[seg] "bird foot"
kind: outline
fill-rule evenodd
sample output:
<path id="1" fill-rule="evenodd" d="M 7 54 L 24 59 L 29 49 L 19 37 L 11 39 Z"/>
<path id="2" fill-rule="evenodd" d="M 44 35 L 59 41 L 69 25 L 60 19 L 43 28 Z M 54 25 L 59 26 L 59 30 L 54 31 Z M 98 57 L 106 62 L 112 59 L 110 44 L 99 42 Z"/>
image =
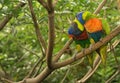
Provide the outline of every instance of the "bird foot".
<path id="1" fill-rule="evenodd" d="M 76 51 L 73 56 L 73 59 L 76 60 L 76 56 L 79 51 Z"/>
<path id="2" fill-rule="evenodd" d="M 103 43 L 102 39 L 103 41 L 102 37 L 99 41 L 102 43 Z"/>
<path id="3" fill-rule="evenodd" d="M 84 56 L 85 54 L 85 49 L 82 49 L 82 52 Z"/>
<path id="4" fill-rule="evenodd" d="M 92 51 L 92 48 L 93 44 L 91 44 L 90 47 L 90 51 Z"/>

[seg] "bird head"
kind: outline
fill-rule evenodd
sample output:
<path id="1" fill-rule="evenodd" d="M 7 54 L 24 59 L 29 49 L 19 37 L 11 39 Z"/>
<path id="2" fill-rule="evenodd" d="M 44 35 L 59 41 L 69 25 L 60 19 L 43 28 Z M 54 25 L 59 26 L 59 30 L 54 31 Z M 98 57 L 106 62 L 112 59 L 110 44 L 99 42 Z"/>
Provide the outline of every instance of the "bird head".
<path id="1" fill-rule="evenodd" d="M 83 32 L 79 30 L 77 24 L 78 23 L 73 22 L 68 30 L 69 37 L 70 35 L 71 37 L 80 35 L 80 34 Z"/>
<path id="2" fill-rule="evenodd" d="M 89 17 L 90 19 L 92 15 L 89 11 L 85 11 L 85 13 L 84 11 L 82 16 L 83 20 L 85 20 L 85 21 L 89 19 Z"/>
<path id="3" fill-rule="evenodd" d="M 85 22 L 85 20 L 83 20 L 83 12 L 80 12 L 76 14 L 76 17 L 78 21 L 82 24 L 86 23 Z"/>

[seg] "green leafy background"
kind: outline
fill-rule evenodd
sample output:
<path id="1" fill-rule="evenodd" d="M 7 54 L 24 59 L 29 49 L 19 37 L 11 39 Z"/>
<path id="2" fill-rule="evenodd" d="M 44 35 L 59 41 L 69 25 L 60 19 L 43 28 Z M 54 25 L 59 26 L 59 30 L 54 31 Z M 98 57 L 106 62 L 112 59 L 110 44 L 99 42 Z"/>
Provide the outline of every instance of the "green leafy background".
<path id="1" fill-rule="evenodd" d="M 31 13 L 30 13 L 28 4 L 24 6 L 26 7 L 20 8 L 16 11 L 14 11 L 14 6 L 15 6 L 20 2 L 17 0 L 0 0 L 0 23 L 4 17 L 5 16 L 11 14 L 12 12 L 14 16 L 10 21 L 0 33 L 0 63 L 3 69 L 8 73 L 9 73 L 13 80 L 17 80 L 15 81 L 21 80 L 26 76 L 38 59 L 42 57 L 43 56 L 41 50 L 40 45 L 37 39 L 31 16 Z M 69 27 L 70 23 L 74 18 L 77 12 L 84 11 L 89 10 L 87 11 L 94 12 L 102 0 L 58 0 L 58 2 L 55 7 L 55 31 L 56 35 L 55 38 L 55 42 L 54 55 L 58 53 L 59 51 L 64 45 L 69 38 L 68 39 L 67 31 Z M 44 83 L 73 83 L 76 81 L 75 80 L 79 79 L 84 76 L 90 67 L 86 58 L 85 58 L 83 62 L 81 64 L 77 64 L 81 61 L 80 60 L 76 62 L 71 65 L 55 70 L 49 77 L 42 82 Z M 86 83 L 97 83 L 99 82 L 104 83 L 104 81 L 112 75 L 112 74 L 116 69 L 117 65 L 114 58 L 114 54 L 116 56 L 120 65 L 120 44 L 114 49 L 115 53 L 111 52 L 108 53 L 107 64 L 107 68 L 105 73 L 104 70 L 102 63 L 99 67 L 95 73 Z M 116 0 L 107 0 L 107 3 L 103 8 L 98 15 L 103 18 L 106 17 L 108 21 L 112 30 L 118 25 L 120 24 L 120 12 L 117 8 L 117 5 Z M 32 0 L 35 13 L 39 24 L 40 30 L 46 42 L 48 42 L 48 21 L 47 12 L 36 0 Z M 38 74 L 45 68 L 46 64 L 45 60 L 42 60 L 40 64 L 36 69 L 36 71 L 39 70 L 36 75 Z M 72 56 L 71 54 L 65 53 L 61 58 L 60 60 L 64 60 Z M 118 75 L 112 82 L 112 83 L 116 83 L 120 82 L 120 75 Z M 115 40 L 120 40 L 120 35 L 115 37 L 115 38 L 111 40 L 112 44 Z M 75 46 L 74 41 L 73 44 L 69 47 L 74 50 Z M 66 78 L 64 79 L 65 74 Z"/>

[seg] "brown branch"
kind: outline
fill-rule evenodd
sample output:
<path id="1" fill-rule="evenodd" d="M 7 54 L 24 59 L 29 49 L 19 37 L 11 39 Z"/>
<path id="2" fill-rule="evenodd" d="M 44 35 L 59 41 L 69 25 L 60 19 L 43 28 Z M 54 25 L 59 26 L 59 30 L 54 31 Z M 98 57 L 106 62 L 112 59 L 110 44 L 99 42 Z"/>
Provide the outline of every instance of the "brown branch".
<path id="1" fill-rule="evenodd" d="M 14 82 L 10 80 L 2 77 L 1 79 L 4 83 L 8 82 L 6 83 L 12 83 Z"/>
<path id="2" fill-rule="evenodd" d="M 64 76 L 61 82 L 59 83 L 64 83 L 65 80 L 67 76 L 70 72 L 70 68 L 68 68 L 65 74 L 64 75 Z"/>
<path id="3" fill-rule="evenodd" d="M 53 6 L 55 7 L 56 3 L 57 5 L 58 0 L 54 0 Z"/>
<path id="4" fill-rule="evenodd" d="M 38 76 L 34 78 L 26 79 L 26 83 L 38 83 L 42 81 L 50 74 L 52 74 L 50 73 L 54 70 L 50 70 L 47 66 L 42 72 L 42 74 L 41 72 Z M 63 52 L 65 51 L 61 51 L 61 54 L 59 54 L 55 57 L 59 56 L 56 60 L 54 59 L 53 61 L 58 61 L 58 60 L 62 54 L 62 52 Z M 38 1 L 42 1 L 44 0 L 40 0 Z M 23 82 L 19 82 L 17 83 L 21 83 Z M 60 68 L 58 67 L 57 67 L 55 68 Z M 78 55 L 77 57 L 79 58 Z M 42 2 L 41 4 L 43 4 Z M 46 9 L 47 9 L 47 8 L 46 7 Z M 99 9 L 99 11 L 100 11 L 100 10 Z M 52 15 L 51 16 L 52 18 Z M 53 16 L 54 16 L 54 15 L 53 14 Z M 71 42 L 71 41 L 70 40 L 70 42 Z M 48 48 L 48 50 L 49 50 L 49 49 Z M 49 52 L 48 51 L 48 53 L 49 53 Z M 70 63 L 71 63 L 71 62 L 70 61 Z M 63 66 L 64 66 L 64 65 L 63 64 Z M 61 65 L 61 67 L 62 67 L 62 66 Z"/>
<path id="5" fill-rule="evenodd" d="M 48 12 L 53 10 L 54 6 L 53 8 L 52 0 L 47 0 L 48 11 L 47 9 Z"/>
<path id="6" fill-rule="evenodd" d="M 48 4 L 49 10 L 47 10 L 48 12 L 48 28 L 49 32 L 48 33 L 48 44 L 47 55 L 46 53 L 47 56 L 46 57 L 48 68 L 52 69 L 52 57 L 54 45 L 55 33 L 54 19 L 54 10 L 52 2 L 52 0 L 48 0 Z"/>
<path id="7" fill-rule="evenodd" d="M 76 60 L 75 60 L 73 55 L 73 57 L 62 62 L 58 62 L 54 64 L 54 69 L 56 69 L 67 65 L 72 63 L 77 60 L 85 56 L 86 55 L 90 54 L 90 52 L 91 54 L 93 50 L 94 51 L 103 45 L 104 45 L 108 42 L 113 38 L 119 34 L 120 32 L 120 26 L 118 26 L 118 28 L 117 26 L 115 30 L 114 30 L 108 35 L 104 38 L 102 38 L 104 39 L 100 41 L 92 46 L 91 50 L 92 49 L 91 51 L 90 48 L 90 47 L 86 49 L 85 49 L 84 53 L 82 52 L 81 52 L 76 55 Z M 101 41 L 102 41 L 102 42 L 101 43 Z"/>
<path id="8" fill-rule="evenodd" d="M 106 4 L 107 0 L 103 0 L 95 11 L 94 14 L 98 14 L 105 4 Z"/>
<path id="9" fill-rule="evenodd" d="M 53 70 L 50 70 L 49 68 L 46 67 L 44 70 L 44 71 L 42 71 L 43 72 L 36 77 L 35 79 L 33 79 L 33 81 L 31 83 L 37 80 L 39 80 L 39 82 L 43 81 Z M 68 48 L 69 45 L 72 43 L 73 40 L 72 39 L 67 42 L 69 44 L 67 44 L 63 47 L 63 49 L 58 53 L 58 55 L 55 56 L 54 60 L 53 60 L 53 63 L 54 61 L 56 62 L 56 61 L 58 61 L 61 56 L 64 53 L 64 51 L 66 48 Z M 30 82 L 30 80 L 28 79 L 28 82 Z M 49 61 L 47 61 L 49 65 Z M 39 0 L 40 1 L 40 0 Z M 100 10 L 99 11 L 100 11 Z M 51 62 L 51 61 L 50 62 Z M 51 64 L 51 63 L 50 63 Z M 37 78 L 37 79 L 36 78 Z M 35 80 L 36 79 L 36 80 Z"/>
<path id="10" fill-rule="evenodd" d="M 120 72 L 120 65 L 119 68 L 115 71 L 117 72 L 112 73 L 114 74 L 104 83 L 111 83 L 112 79 L 116 77 Z"/>
<path id="11" fill-rule="evenodd" d="M 11 19 L 13 15 L 13 14 L 14 13 L 10 14 L 4 17 L 5 18 L 1 21 L 0 26 L 0 30 L 2 30 L 5 26 Z M 13 12 L 14 11 L 19 9 L 18 8 L 26 6 L 25 5 L 25 3 L 21 2 L 14 8 Z"/>
<path id="12" fill-rule="evenodd" d="M 46 60 L 42 60 L 41 63 L 38 68 L 37 71 L 35 71 L 34 75 L 31 77 L 36 77 L 38 74 L 41 69 L 42 71 L 42 67 L 45 61 Z"/>
<path id="13" fill-rule="evenodd" d="M 68 47 L 69 45 L 70 47 L 70 45 L 73 41 L 73 39 L 69 39 L 71 40 L 68 40 L 64 46 L 55 57 L 54 56 L 53 62 L 57 62 L 64 52 Z"/>
<path id="14" fill-rule="evenodd" d="M 76 82 L 79 83 L 85 83 L 86 80 L 92 76 L 99 66 L 101 62 L 100 57 L 101 56 L 97 56 L 94 62 L 94 66 L 92 70 L 92 67 L 86 74 L 85 76 L 84 74 L 84 77 Z"/>
<path id="15" fill-rule="evenodd" d="M 97 56 L 97 58 L 94 63 L 93 69 L 91 69 L 85 74 L 87 75 L 83 75 L 85 76 L 80 80 L 77 82 L 85 82 L 88 78 L 92 76 L 92 75 L 98 67 L 99 66 L 101 61 L 99 56 L 98 58 Z M 94 14 L 98 14 L 103 7 L 107 1 L 108 0 L 103 0 L 96 10 L 95 10 Z M 112 50 L 110 49 L 106 50 L 108 51 Z M 96 61 L 97 61 L 97 62 L 96 63 Z"/>
<path id="16" fill-rule="evenodd" d="M 45 41 L 42 36 L 39 29 L 39 25 L 38 25 L 36 17 L 33 9 L 32 2 L 31 0 L 28 0 L 29 7 L 32 17 L 34 24 L 36 34 L 41 46 L 44 48 L 44 54 L 46 53 L 46 49 L 47 49 Z M 43 52 L 43 50 L 41 48 L 42 52 Z"/>
<path id="17" fill-rule="evenodd" d="M 97 57 L 94 62 L 93 66 L 93 70 L 91 67 L 89 70 L 84 76 L 84 77 L 76 82 L 80 83 L 83 83 L 92 76 L 100 64 L 101 62 L 100 57 Z M 109 52 L 115 48 L 120 42 L 120 40 L 117 40 L 111 45 L 115 46 L 111 49 L 109 48 L 108 47 L 107 52 Z"/>
<path id="18" fill-rule="evenodd" d="M 42 72 L 41 74 L 40 74 L 36 77 L 32 79 L 31 78 L 27 79 L 26 78 L 26 83 L 39 83 L 43 81 L 49 74 L 52 74 L 50 73 L 54 70 L 50 70 L 47 66 Z"/>
<path id="19" fill-rule="evenodd" d="M 35 52 L 22 45 L 18 45 L 23 49 L 24 49 L 30 53 L 31 53 L 39 58 L 41 57 Z"/>
<path id="20" fill-rule="evenodd" d="M 58 61 L 60 57 L 61 57 L 64 52 L 73 41 L 73 39 L 72 39 L 68 40 L 68 41 L 65 45 L 61 50 L 60 52 L 59 50 L 59 52 L 54 59 L 54 61 Z M 104 0 L 102 1 L 104 2 L 101 2 L 101 3 L 95 11 L 96 11 L 98 12 L 94 12 L 94 14 L 98 14 L 102 8 L 105 4 Z M 57 1 L 59 0 L 55 0 Z M 103 3 L 104 3 L 104 4 L 103 5 Z M 102 4 L 102 7 L 101 5 Z M 98 9 L 99 9 L 100 10 L 98 10 Z"/>
<path id="21" fill-rule="evenodd" d="M 112 50 L 120 43 L 120 39 L 118 40 L 117 40 L 111 45 L 113 46 L 112 49 L 110 45 L 107 50 L 108 52 Z"/>
<path id="22" fill-rule="evenodd" d="M 48 8 L 47 3 L 43 0 L 37 0 L 42 6 L 48 10 Z"/>
<path id="23" fill-rule="evenodd" d="M 77 80 L 78 83 L 83 82 L 84 82 L 89 78 L 91 77 L 94 72 L 95 72 L 99 65 L 100 65 L 101 61 L 99 56 L 97 56 L 97 58 L 95 60 L 93 64 L 93 70 L 91 67 L 89 70 L 86 74 L 85 76 L 84 74 L 84 77 L 78 81 Z M 94 14 L 98 14 L 102 8 L 104 6 L 106 2 L 103 0 L 96 10 L 95 10 Z"/>
<path id="24" fill-rule="evenodd" d="M 40 58 L 38 60 L 30 71 L 29 74 L 23 79 L 30 78 L 33 73 L 34 72 L 36 68 L 44 57 Z"/>

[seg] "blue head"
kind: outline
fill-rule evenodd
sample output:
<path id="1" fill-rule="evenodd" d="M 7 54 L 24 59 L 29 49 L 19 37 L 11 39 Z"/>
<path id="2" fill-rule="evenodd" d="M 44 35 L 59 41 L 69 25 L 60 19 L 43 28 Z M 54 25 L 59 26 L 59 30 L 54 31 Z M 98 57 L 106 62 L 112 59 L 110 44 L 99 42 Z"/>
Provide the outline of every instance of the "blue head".
<path id="1" fill-rule="evenodd" d="M 71 35 L 77 36 L 81 34 L 83 32 L 79 30 L 76 23 L 72 23 L 74 24 L 71 24 L 70 28 L 68 30 L 68 34 Z"/>
<path id="2" fill-rule="evenodd" d="M 80 22 L 81 24 L 85 24 L 85 21 L 83 20 L 83 16 L 82 16 L 84 12 L 79 12 L 76 16 L 76 17 Z"/>

